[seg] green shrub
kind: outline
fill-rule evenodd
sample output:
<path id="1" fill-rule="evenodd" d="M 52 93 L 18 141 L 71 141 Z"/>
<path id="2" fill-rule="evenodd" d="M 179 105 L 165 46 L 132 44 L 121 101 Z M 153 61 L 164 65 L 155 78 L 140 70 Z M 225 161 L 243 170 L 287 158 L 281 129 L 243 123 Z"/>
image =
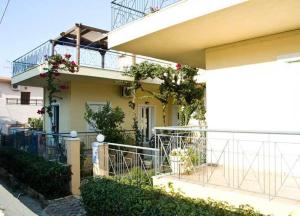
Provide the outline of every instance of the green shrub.
<path id="1" fill-rule="evenodd" d="M 40 118 L 28 118 L 28 123 L 30 127 L 30 128 L 41 131 L 43 130 L 43 120 Z"/>
<path id="2" fill-rule="evenodd" d="M 71 173 L 70 166 L 64 165 L 56 162 L 46 161 L 44 158 L 25 152 L 10 148 L 0 148 L 0 166 L 7 170 L 7 171 L 13 175 L 23 183 L 27 185 L 43 195 L 48 199 L 52 199 L 62 197 L 70 194 L 70 190 L 69 185 L 71 178 Z"/>
<path id="3" fill-rule="evenodd" d="M 88 216 L 104 215 L 117 216 L 117 215 L 128 216 L 142 215 L 145 216 L 174 216 L 172 215 L 181 216 L 232 216 L 256 216 L 261 215 L 248 206 L 242 206 L 238 208 L 234 208 L 226 203 L 209 200 L 187 198 L 175 192 L 168 194 L 162 190 L 153 188 L 152 186 L 144 186 L 138 187 L 123 179 L 122 178 L 119 182 L 109 178 L 91 178 L 84 180 L 81 186 L 81 194 L 83 203 Z"/>
<path id="4" fill-rule="evenodd" d="M 84 115 L 85 120 L 96 130 L 101 132 L 105 137 L 105 141 L 107 142 L 120 143 L 125 143 L 126 138 L 124 133 L 122 132 L 123 130 L 121 126 L 124 122 L 125 115 L 121 108 L 117 106 L 117 107 L 113 108 L 109 102 L 108 102 L 96 111 L 90 108 L 88 104 L 86 104 L 86 111 Z"/>
<path id="5" fill-rule="evenodd" d="M 156 175 L 155 174 L 153 169 L 149 170 L 145 170 L 138 167 L 135 167 L 131 169 L 127 174 L 120 177 L 115 177 L 115 179 L 127 182 L 127 183 L 140 186 L 140 185 L 147 186 L 147 185 L 151 186 L 152 184 L 152 176 Z"/>

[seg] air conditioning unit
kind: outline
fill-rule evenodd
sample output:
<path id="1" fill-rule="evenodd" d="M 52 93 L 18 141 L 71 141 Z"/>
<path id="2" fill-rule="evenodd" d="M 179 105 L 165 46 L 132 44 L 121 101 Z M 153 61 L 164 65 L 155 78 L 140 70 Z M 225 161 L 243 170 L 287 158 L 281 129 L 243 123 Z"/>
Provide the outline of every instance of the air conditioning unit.
<path id="1" fill-rule="evenodd" d="M 122 86 L 121 91 L 122 98 L 123 97 L 133 97 L 134 92 L 133 91 L 130 87 L 126 86 Z"/>
<path id="2" fill-rule="evenodd" d="M 20 91 L 20 86 L 16 84 L 12 84 L 11 87 L 12 90 L 16 91 Z"/>

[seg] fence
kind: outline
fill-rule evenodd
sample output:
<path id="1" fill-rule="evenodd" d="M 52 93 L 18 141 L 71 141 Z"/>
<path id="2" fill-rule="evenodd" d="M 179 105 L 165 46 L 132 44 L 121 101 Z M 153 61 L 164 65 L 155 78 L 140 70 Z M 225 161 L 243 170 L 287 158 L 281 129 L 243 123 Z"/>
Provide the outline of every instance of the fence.
<path id="1" fill-rule="evenodd" d="M 112 143 L 106 143 L 100 147 L 99 152 L 100 157 L 99 160 L 99 167 L 101 167 L 102 175 L 108 175 L 123 178 L 121 177 L 126 177 L 135 181 L 151 182 L 151 176 L 158 174 L 158 164 L 159 150 L 154 148 L 150 148 L 137 146 L 120 144 Z"/>
<path id="2" fill-rule="evenodd" d="M 235 189 L 268 195 L 270 199 L 274 197 L 282 197 L 291 199 L 300 200 L 300 133 L 284 132 L 235 131 L 219 130 L 208 130 L 196 128 L 179 128 L 156 128 L 156 148 L 160 149 L 159 166 L 161 173 L 168 173 L 173 176 L 184 180 L 193 181 L 205 185 L 210 185 L 234 188 Z"/>
<path id="3" fill-rule="evenodd" d="M 41 132 L 29 130 L 30 129 L 15 129 L 12 134 L 6 135 L 1 135 L 1 146 L 7 147 L 11 147 L 37 155 L 41 156 L 48 160 L 57 161 L 64 163 L 66 162 L 66 155 L 65 148 L 64 137 L 68 137 L 67 135 L 59 134 L 49 134 Z"/>
<path id="4" fill-rule="evenodd" d="M 43 106 L 43 99 L 31 99 L 28 101 L 24 101 L 28 103 L 22 103 L 21 98 L 6 98 L 6 104 L 9 105 L 20 105 L 18 104 L 28 105 Z"/>

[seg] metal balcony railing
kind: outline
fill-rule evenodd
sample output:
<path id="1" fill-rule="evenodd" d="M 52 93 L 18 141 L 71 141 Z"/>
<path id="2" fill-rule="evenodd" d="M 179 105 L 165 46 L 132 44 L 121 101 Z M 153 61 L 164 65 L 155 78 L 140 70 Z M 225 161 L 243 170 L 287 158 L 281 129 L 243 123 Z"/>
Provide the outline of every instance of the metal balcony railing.
<path id="1" fill-rule="evenodd" d="M 258 193 L 266 195 L 271 199 L 277 197 L 300 200 L 300 176 L 299 172 L 300 166 L 300 132 L 262 131 L 213 130 L 194 127 L 157 127 L 155 130 L 155 147 L 160 150 L 159 162 L 161 172 L 170 174 L 174 179 L 198 183 L 204 186 L 210 185 L 224 187 L 244 191 Z"/>
<path id="2" fill-rule="evenodd" d="M 182 1 L 180 0 L 115 0 L 111 2 L 111 11 L 112 15 L 111 17 L 112 21 L 111 25 L 113 30 L 128 23 L 141 18 L 147 15 L 148 14 L 153 13 L 161 9 L 177 2 Z"/>
<path id="3" fill-rule="evenodd" d="M 159 64 L 166 66 L 170 66 L 171 64 L 167 62 L 161 61 L 154 59 L 140 56 L 136 56 L 131 54 L 123 53 L 111 50 L 98 49 L 96 48 L 82 45 L 80 49 L 80 66 L 84 66 L 119 71 L 123 71 L 127 69 L 134 63 L 140 63 L 146 61 Z M 13 76 L 20 74 L 38 66 L 44 63 L 45 59 L 45 56 L 50 56 L 52 52 L 52 46 L 51 41 L 47 41 L 14 61 L 13 62 Z M 71 60 L 76 61 L 76 48 L 70 44 L 66 42 L 61 42 L 55 46 L 54 53 L 63 55 L 67 53 L 72 55 Z"/>
<path id="4" fill-rule="evenodd" d="M 30 99 L 29 101 L 25 101 L 25 103 L 22 103 L 21 98 L 6 98 L 6 104 L 9 105 L 20 105 L 18 104 L 26 105 L 41 106 L 43 106 L 43 99 Z"/>

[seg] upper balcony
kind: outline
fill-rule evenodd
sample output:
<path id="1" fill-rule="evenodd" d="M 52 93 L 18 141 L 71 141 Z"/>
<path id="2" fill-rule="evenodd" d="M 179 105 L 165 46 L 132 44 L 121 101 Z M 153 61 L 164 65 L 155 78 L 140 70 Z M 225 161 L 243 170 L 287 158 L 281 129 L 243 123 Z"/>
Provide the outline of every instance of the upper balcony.
<path id="1" fill-rule="evenodd" d="M 79 67 L 79 72 L 74 74 L 79 75 L 113 79 L 117 79 L 126 80 L 126 77 L 123 76 L 122 72 L 126 70 L 132 65 L 136 63 L 140 63 L 146 61 L 163 65 L 170 66 L 171 62 L 162 61 L 155 59 L 142 56 L 138 56 L 128 53 L 111 50 L 107 50 L 107 31 L 86 26 L 78 24 L 68 31 L 61 33 L 61 36 L 53 40 L 49 40 L 30 51 L 24 55 L 13 61 L 12 68 L 12 83 L 24 84 L 29 85 L 38 86 L 40 81 L 36 79 L 43 70 L 42 66 L 45 61 L 45 56 L 50 56 L 54 54 L 59 54 L 63 55 L 67 53 L 72 55 L 71 59 L 78 63 Z"/>
<path id="2" fill-rule="evenodd" d="M 131 1 L 126 2 L 134 2 L 133 7 L 126 5 L 133 10 L 127 8 L 123 10 L 119 10 L 115 9 L 113 16 L 114 27 L 119 27 L 108 33 L 108 48 L 137 54 L 193 66 L 206 69 L 206 51 L 211 48 L 256 38 L 280 33 L 295 30 L 300 28 L 300 1 L 294 0 L 221 0 L 182 0 L 168 6 L 152 12 L 146 9 L 139 17 L 144 17 L 138 19 L 128 12 L 123 16 L 122 11 L 135 11 L 138 4 L 147 5 L 149 1 L 145 0 Z M 125 2 L 122 7 L 118 8 L 125 8 Z"/>
<path id="3" fill-rule="evenodd" d="M 120 27 L 135 20 L 139 19 L 157 11 L 161 9 L 177 2 L 182 0 L 113 0 L 111 3 L 111 23 L 112 29 L 115 29 Z"/>

